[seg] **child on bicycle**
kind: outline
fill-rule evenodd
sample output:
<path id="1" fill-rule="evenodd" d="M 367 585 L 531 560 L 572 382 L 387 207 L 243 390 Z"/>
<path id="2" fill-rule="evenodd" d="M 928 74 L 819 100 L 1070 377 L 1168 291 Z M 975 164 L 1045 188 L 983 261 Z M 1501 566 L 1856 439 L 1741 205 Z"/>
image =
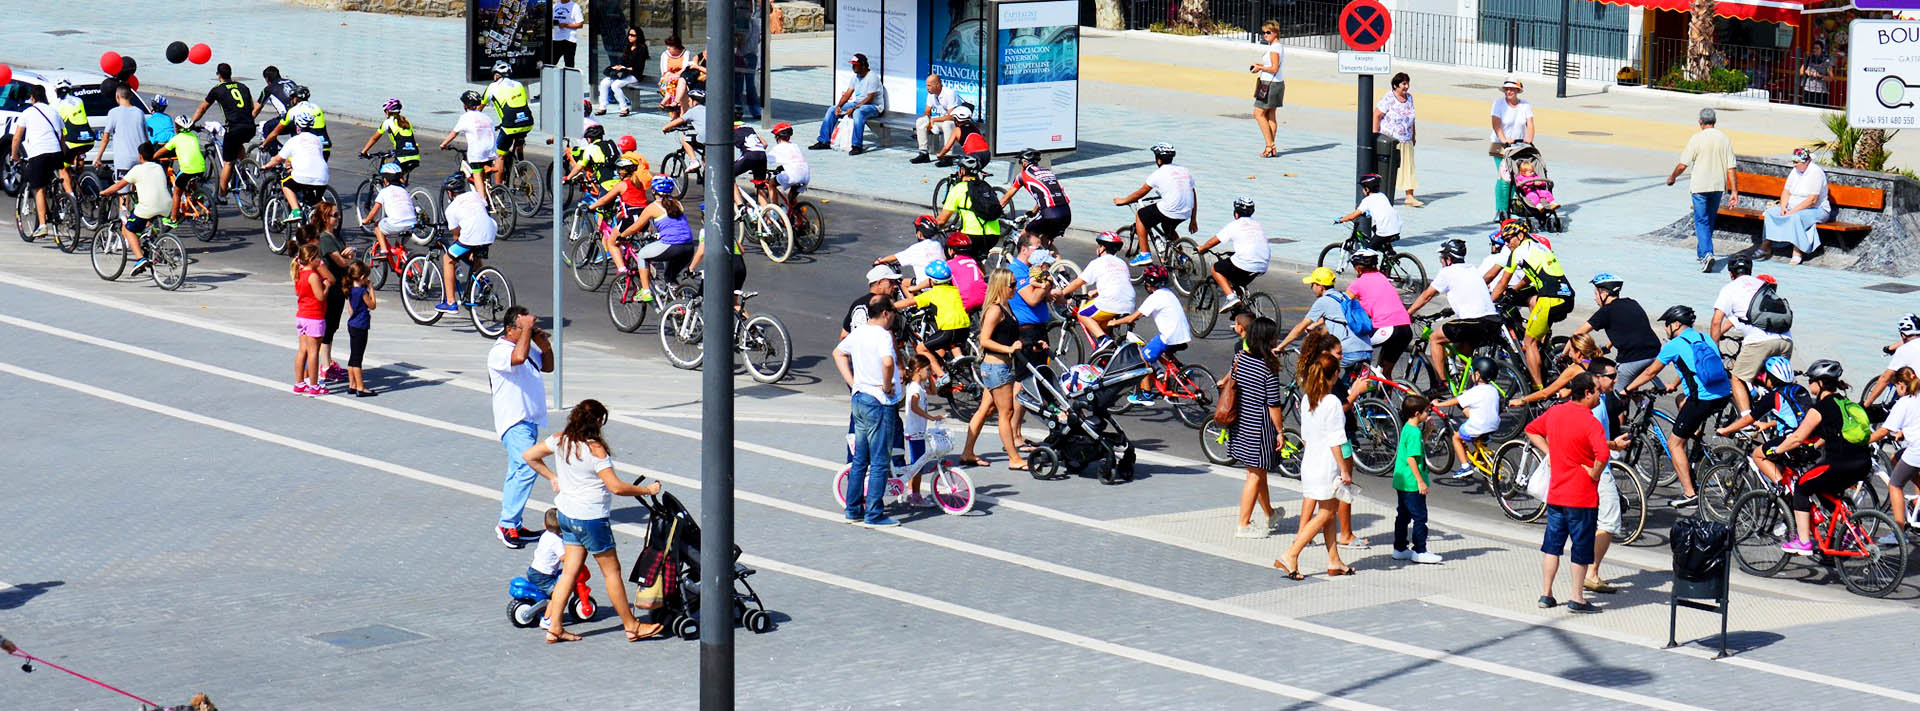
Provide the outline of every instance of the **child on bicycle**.
<path id="1" fill-rule="evenodd" d="M 1267 237 L 1261 225 L 1252 219 L 1256 205 L 1251 198 L 1241 197 L 1235 200 L 1232 208 L 1234 219 L 1198 248 L 1203 253 L 1224 242 L 1232 246 L 1231 258 L 1216 260 L 1210 275 L 1224 297 L 1220 309 L 1222 313 L 1230 312 L 1240 305 L 1240 298 L 1236 290 L 1245 287 L 1269 268 L 1270 249 Z"/>
<path id="2" fill-rule="evenodd" d="M 360 222 L 363 227 L 372 226 L 376 239 L 376 248 L 372 255 L 386 255 L 392 248 L 388 240 L 389 234 L 396 238 L 414 229 L 418 221 L 417 207 L 405 185 L 405 168 L 397 162 L 389 162 L 380 166 L 379 177 L 383 186 L 375 195 L 373 207 Z"/>
<path id="3" fill-rule="evenodd" d="M 1915 474 L 1920 471 L 1920 378 L 1911 367 L 1902 367 L 1890 378 L 1899 397 L 1892 406 L 1885 421 L 1870 435 L 1869 442 L 1877 442 L 1891 435 L 1899 444 L 1899 454 L 1893 460 L 1888 482 L 1890 509 L 1897 528 L 1903 529 L 1916 523 L 1908 518 L 1909 511 L 1905 491 L 1907 485 L 1915 480 Z"/>
<path id="4" fill-rule="evenodd" d="M 1074 294 L 1090 284 L 1094 287 L 1091 298 L 1077 309 L 1076 320 L 1097 342 L 1104 343 L 1107 337 L 1106 325 L 1112 320 L 1134 311 L 1134 295 L 1129 264 L 1118 255 L 1125 248 L 1122 239 L 1112 232 L 1103 232 L 1095 237 L 1097 256 L 1086 265 L 1080 276 L 1056 293 L 1064 295 Z"/>
<path id="5" fill-rule="evenodd" d="M 1335 224 L 1353 222 L 1365 214 L 1372 224 L 1373 238 L 1368 244 L 1375 245 L 1390 243 L 1398 239 L 1402 231 L 1401 219 L 1388 197 L 1381 193 L 1382 179 L 1380 175 L 1370 173 L 1362 176 L 1358 183 L 1364 195 L 1354 211 L 1336 220 Z"/>
<path id="6" fill-rule="evenodd" d="M 1439 563 L 1443 558 L 1427 550 L 1428 522 L 1427 496 L 1429 487 L 1423 464 L 1425 455 L 1423 429 L 1431 415 L 1429 398 L 1419 394 L 1410 394 L 1403 401 L 1401 407 L 1402 424 L 1396 450 L 1392 485 L 1397 497 L 1397 511 L 1394 523 L 1393 559 L 1425 564 Z"/>
<path id="7" fill-rule="evenodd" d="M 690 173 L 699 170 L 703 167 L 700 151 L 704 149 L 701 132 L 705 130 L 705 122 L 708 109 L 704 106 L 705 92 L 701 89 L 692 89 L 687 92 L 684 103 L 689 105 L 679 116 L 668 121 L 661 129 L 661 133 L 669 133 L 683 126 L 690 128 L 680 143 L 682 151 L 686 157 L 686 171 Z"/>
<path id="8" fill-rule="evenodd" d="M 1164 266 L 1152 263 L 1143 269 L 1142 283 L 1148 290 L 1148 296 L 1142 300 L 1137 311 L 1109 322 L 1110 327 L 1133 323 L 1144 317 L 1153 319 L 1157 333 L 1143 348 L 1143 360 L 1152 367 L 1163 355 L 1172 359 L 1173 355 L 1186 349 L 1191 341 L 1191 330 L 1184 310 L 1176 294 L 1166 287 L 1170 278 L 1169 270 Z M 1156 402 L 1160 385 L 1155 370 L 1150 369 L 1140 388 L 1128 396 L 1129 403 L 1150 406 Z"/>
<path id="9" fill-rule="evenodd" d="M 163 160 L 170 158 L 178 160 L 173 180 L 175 189 L 168 222 L 176 222 L 180 217 L 182 199 L 206 176 L 208 167 L 201 142 L 187 116 L 177 116 L 174 121 L 177 130 L 156 153 L 156 158 Z M 202 209 L 214 209 L 214 205 L 205 205 Z"/>
<path id="10" fill-rule="evenodd" d="M 143 143 L 138 148 L 139 162 L 120 179 L 100 192 L 100 197 L 107 197 L 131 188 L 136 199 L 121 229 L 129 253 L 134 259 L 130 276 L 138 276 L 151 266 L 144 253 L 138 234 L 147 228 L 149 221 L 164 216 L 171 201 L 169 186 L 165 171 L 155 160 L 156 148 L 153 143 Z"/>
<path id="11" fill-rule="evenodd" d="M 1471 365 L 1473 385 L 1457 397 L 1436 403 L 1437 407 L 1461 407 L 1467 412 L 1467 418 L 1450 439 L 1460 466 L 1448 477 L 1453 480 L 1466 480 L 1474 476 L 1475 470 L 1466 452 L 1466 445 L 1491 435 L 1501 424 L 1500 410 L 1501 400 L 1499 389 L 1491 382 L 1499 370 L 1498 362 L 1487 356 L 1475 356 Z"/>
<path id="12" fill-rule="evenodd" d="M 1717 429 L 1716 433 L 1723 437 L 1729 437 L 1750 425 L 1763 432 L 1773 430 L 1773 435 L 1755 447 L 1752 453 L 1759 471 L 1776 485 L 1780 483 L 1782 474 L 1779 464 L 1764 456 L 1764 449 L 1779 446 L 1786 436 L 1798 427 L 1806 412 L 1814 406 L 1814 399 L 1806 388 L 1794 382 L 1794 373 L 1788 356 L 1774 355 L 1764 361 L 1762 369 L 1754 381 L 1766 390 L 1749 398 L 1750 409 L 1728 425 Z"/>
<path id="13" fill-rule="evenodd" d="M 646 209 L 650 203 L 648 195 L 649 185 L 653 177 L 643 164 L 624 155 L 613 161 L 613 168 L 618 178 L 589 208 L 596 211 L 603 210 L 617 199 L 620 204 L 614 229 L 601 233 L 603 246 L 613 258 L 618 274 L 626 274 L 629 270 L 621 250 L 617 246 L 615 236 L 632 225 Z M 643 299 L 651 299 L 646 294 Z"/>
<path id="14" fill-rule="evenodd" d="M 905 391 L 905 411 L 903 415 L 903 433 L 906 453 L 905 458 L 909 465 L 917 462 L 925 454 L 927 447 L 926 434 L 928 423 L 944 421 L 944 416 L 931 413 L 928 409 L 928 392 L 935 388 L 932 378 L 933 361 L 924 355 L 915 355 L 910 362 L 907 374 L 908 382 Z M 919 508 L 930 507 L 934 505 L 930 498 L 921 496 L 919 488 L 922 474 L 916 470 L 908 482 L 908 506 Z"/>
<path id="15" fill-rule="evenodd" d="M 936 260 L 925 266 L 924 281 L 902 287 L 910 297 L 896 302 L 895 307 L 902 309 L 910 307 L 933 308 L 936 330 L 914 346 L 916 352 L 928 358 L 936 380 L 935 389 L 945 389 L 951 382 L 951 376 L 942 365 L 942 359 L 950 357 L 952 350 L 967 339 L 972 322 L 959 291 L 953 284 L 951 270 L 945 260 Z"/>

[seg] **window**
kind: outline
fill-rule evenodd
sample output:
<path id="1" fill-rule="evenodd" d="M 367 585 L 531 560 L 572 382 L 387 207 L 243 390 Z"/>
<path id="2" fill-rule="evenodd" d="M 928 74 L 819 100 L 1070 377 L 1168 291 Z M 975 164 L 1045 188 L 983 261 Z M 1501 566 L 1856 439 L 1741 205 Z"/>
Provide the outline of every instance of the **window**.
<path id="1" fill-rule="evenodd" d="M 0 88 L 0 111 L 11 112 L 23 111 L 29 105 L 29 89 L 26 83 L 16 80 Z"/>

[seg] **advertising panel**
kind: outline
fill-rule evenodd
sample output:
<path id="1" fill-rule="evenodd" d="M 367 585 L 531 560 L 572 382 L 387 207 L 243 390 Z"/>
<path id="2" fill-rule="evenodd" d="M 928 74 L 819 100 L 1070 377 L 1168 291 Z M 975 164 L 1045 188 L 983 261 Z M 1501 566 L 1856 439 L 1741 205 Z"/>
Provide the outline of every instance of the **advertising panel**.
<path id="1" fill-rule="evenodd" d="M 986 107 L 982 100 L 984 91 L 982 69 L 987 65 L 987 54 L 991 41 L 986 13 L 988 4 L 980 0 L 945 0 L 930 2 L 928 38 L 932 41 L 929 72 L 940 76 L 944 86 L 955 90 L 964 101 L 979 107 Z"/>
<path id="2" fill-rule="evenodd" d="M 1074 0 L 1015 0 L 994 3 L 995 31 L 993 115 L 989 117 L 995 154 L 1014 154 L 1028 148 L 1050 151 L 1072 150 L 1076 146 L 1078 91 L 1078 2 Z"/>
<path id="3" fill-rule="evenodd" d="M 539 78 L 540 67 L 551 54 L 552 13 L 550 0 L 467 0 L 467 79 L 471 82 L 487 82 L 492 80 L 492 65 L 497 61 L 506 60 L 513 66 L 512 78 L 524 80 Z"/>
<path id="4" fill-rule="evenodd" d="M 1849 125 L 1856 128 L 1907 128 L 1915 126 L 1920 114 L 1914 107 L 1920 98 L 1920 21 L 1882 20 L 1854 20 L 1850 24 L 1846 110 Z"/>
<path id="5" fill-rule="evenodd" d="M 856 79 L 848 60 L 856 53 L 867 55 L 873 69 L 881 69 L 881 62 L 884 56 L 882 29 L 883 17 L 881 0 L 837 0 L 837 23 L 834 28 L 835 43 L 834 56 L 832 61 L 834 82 L 828 102 L 836 101 L 841 92 L 852 86 Z"/>

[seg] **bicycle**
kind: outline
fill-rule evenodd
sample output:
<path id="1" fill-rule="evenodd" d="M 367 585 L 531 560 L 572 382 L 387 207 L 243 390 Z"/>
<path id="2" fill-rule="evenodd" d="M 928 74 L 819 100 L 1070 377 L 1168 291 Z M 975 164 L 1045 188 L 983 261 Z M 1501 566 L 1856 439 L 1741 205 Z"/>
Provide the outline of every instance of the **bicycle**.
<path id="1" fill-rule="evenodd" d="M 1212 263 L 1218 259 L 1208 250 L 1199 253 L 1202 276 L 1193 289 L 1186 303 L 1187 313 L 1191 335 L 1197 339 L 1206 338 L 1213 330 L 1220 314 L 1219 306 L 1221 297 L 1217 283 L 1211 278 Z M 1247 310 L 1257 317 L 1278 318 L 1279 308 L 1273 297 L 1266 292 L 1250 291 L 1250 285 L 1234 287 L 1233 294 L 1239 302 L 1234 311 Z"/>
<path id="2" fill-rule="evenodd" d="M 1810 511 L 1815 563 L 1835 568 L 1844 585 L 1855 594 L 1882 598 L 1898 587 L 1907 572 L 1907 538 L 1886 512 L 1870 509 L 1856 509 L 1840 497 L 1820 493 Z M 1771 577 L 1785 568 L 1789 554 L 1780 547 L 1795 531 L 1794 517 L 1785 499 L 1804 477 L 1777 454 L 1773 459 L 1780 465 L 1785 485 L 1779 489 L 1768 487 L 1745 492 L 1734 503 L 1729 514 L 1735 560 L 1741 569 L 1752 575 Z"/>
<path id="3" fill-rule="evenodd" d="M 1631 439 L 1622 457 L 1642 475 L 1642 482 L 1649 491 L 1677 483 L 1678 477 L 1666 435 L 1676 427 L 1674 416 L 1656 407 L 1657 393 L 1646 389 L 1623 394 L 1632 409 L 1626 419 L 1626 429 Z M 1684 453 L 1690 462 L 1697 494 L 1705 501 L 1709 496 L 1705 488 L 1710 480 L 1705 476 L 1717 466 L 1740 462 L 1746 455 L 1741 449 L 1727 445 L 1706 445 L 1704 431 L 1688 440 Z"/>
<path id="4" fill-rule="evenodd" d="M 403 274 L 407 263 L 412 256 L 404 244 L 400 240 L 396 239 L 389 242 L 388 248 L 382 252 L 377 245 L 369 246 L 365 253 L 360 256 L 369 267 L 369 283 L 372 290 L 377 291 L 383 289 L 389 277 Z M 427 227 L 428 235 L 431 240 L 432 228 Z"/>
<path id="5" fill-rule="evenodd" d="M 13 213 L 15 225 L 21 239 L 31 244 L 36 238 L 35 234 L 43 224 L 48 227 L 48 231 L 61 251 L 70 254 L 77 250 L 79 237 L 83 230 L 78 214 L 80 210 L 74 195 L 61 189 L 56 185 L 51 184 L 41 189 L 45 191 L 48 206 L 46 220 L 38 215 L 32 189 L 21 189 L 16 197 Z"/>
<path id="6" fill-rule="evenodd" d="M 1148 366 L 1156 371 L 1152 377 L 1142 383 L 1139 392 L 1151 392 L 1172 405 L 1175 415 L 1188 427 L 1199 428 L 1211 420 L 1215 405 L 1219 397 L 1217 379 L 1205 366 L 1182 363 L 1172 354 L 1163 354 Z M 1095 355 L 1091 362 L 1103 369 L 1118 347 L 1110 346 Z M 1119 398 L 1109 410 L 1116 415 L 1125 414 L 1135 406 L 1129 398 Z M 1143 347 L 1145 343 L 1132 333 L 1126 333 L 1124 341 L 1133 347 Z"/>
<path id="7" fill-rule="evenodd" d="M 454 285 L 445 295 L 459 297 L 457 304 L 466 309 L 477 332 L 484 338 L 496 338 L 506 329 L 500 318 L 515 304 L 513 290 L 504 273 L 492 266 L 484 266 L 476 273 L 471 273 L 471 261 L 464 258 L 454 260 Z M 446 251 L 448 241 L 442 236 L 423 254 L 413 256 L 406 261 L 401 272 L 400 290 L 404 309 L 414 322 L 421 325 L 434 325 L 444 314 L 435 308 L 442 295 L 441 255 Z"/>
<path id="8" fill-rule="evenodd" d="M 960 183 L 958 169 L 936 181 L 933 196 L 932 208 L 936 214 L 943 209 L 952 186 Z M 1003 216 L 1027 212 L 1018 205 L 1024 196 L 1024 192 L 1015 194 L 1014 198 L 1003 207 Z M 984 166 L 976 173 L 979 180 L 989 180 L 993 175 L 988 166 Z M 994 186 L 988 183 L 995 195 L 1003 195 L 1011 185 Z"/>
<path id="9" fill-rule="evenodd" d="M 184 283 L 188 262 L 185 248 L 159 218 L 153 218 L 137 236 L 143 253 L 149 261 L 148 274 L 157 287 L 170 291 L 178 290 Z M 102 280 L 116 281 L 126 267 L 129 250 L 119 224 L 104 224 L 91 240 L 90 261 L 95 272 Z"/>
<path id="10" fill-rule="evenodd" d="M 1189 238 L 1179 237 L 1172 228 L 1164 225 L 1157 225 L 1149 228 L 1147 244 L 1154 261 L 1168 267 L 1170 274 L 1169 284 L 1182 296 L 1187 296 L 1203 282 L 1210 281 L 1210 275 L 1198 252 L 1198 244 Z M 1138 254 L 1136 232 L 1136 221 L 1113 231 L 1123 240 L 1127 250 L 1123 258 L 1131 259 Z M 1137 215 L 1142 206 L 1159 202 L 1159 196 L 1150 194 L 1128 204 Z M 1130 280 L 1137 284 L 1142 278 L 1142 274 L 1134 273 Z"/>
<path id="11" fill-rule="evenodd" d="M 700 179 L 704 184 L 704 164 L 688 168 L 685 150 L 677 144 L 670 152 L 662 156 L 658 164 L 660 168 L 656 174 L 671 177 L 675 185 L 674 198 L 683 199 L 687 194 L 692 181 L 689 176 L 695 173 L 702 175 Z M 691 134 L 696 130 L 691 124 L 675 127 L 672 132 Z"/>
<path id="12" fill-rule="evenodd" d="M 1301 460 L 1304 450 L 1304 441 L 1296 427 L 1282 427 L 1280 435 L 1276 439 L 1276 472 L 1287 478 L 1299 479 L 1301 475 Z M 1221 427 L 1209 417 L 1197 431 L 1203 452 L 1210 463 L 1221 465 L 1233 465 L 1235 461 L 1230 452 L 1232 427 Z"/>
<path id="13" fill-rule="evenodd" d="M 736 244 L 755 243 L 770 260 L 776 263 L 785 263 L 794 254 L 796 239 L 788 211 L 773 202 L 762 202 L 757 195 L 762 190 L 779 190 L 769 186 L 769 179 L 752 179 L 753 190 L 737 190 L 737 199 L 735 204 Z"/>
<path id="14" fill-rule="evenodd" d="M 930 427 L 926 434 L 926 449 L 919 458 L 900 467 L 892 466 L 893 458 L 889 457 L 888 475 L 885 487 L 885 497 L 898 500 L 920 491 L 907 491 L 907 484 L 916 472 L 923 476 L 928 489 L 927 494 L 945 514 L 957 516 L 969 513 L 975 502 L 974 484 L 963 468 L 949 463 L 944 456 L 952 451 L 952 439 L 944 427 Z M 835 497 L 841 508 L 845 509 L 847 485 L 851 472 L 851 462 L 839 470 L 833 481 Z M 852 435 L 848 435 L 849 452 L 853 448 Z"/>
<path id="15" fill-rule="evenodd" d="M 373 235 L 373 226 L 362 223 L 376 209 L 375 200 L 383 185 L 380 179 L 380 167 L 393 161 L 396 155 L 391 151 L 369 154 L 366 159 L 368 163 L 368 177 L 360 181 L 350 194 L 355 224 L 361 225 L 361 233 Z M 407 189 L 415 207 L 417 224 L 432 224 L 438 220 L 433 213 L 436 206 L 432 197 L 425 189 L 410 187 L 402 183 Z M 424 245 L 431 239 L 431 235 L 414 236 L 414 244 Z M 410 171 L 404 174 L 410 176 Z"/>
<path id="16" fill-rule="evenodd" d="M 489 213 L 496 221 L 499 237 L 503 239 L 512 233 L 517 226 L 518 212 L 514 206 L 514 199 L 508 191 L 500 189 L 502 186 L 489 184 L 486 193 Z M 462 155 L 457 168 L 440 183 L 437 208 L 439 219 L 443 222 L 447 208 L 457 195 L 450 187 L 458 181 L 471 181 L 473 176 Z M 480 175 L 478 180 L 485 182 L 485 175 Z M 455 151 L 449 147 L 443 150 Z M 469 189 L 475 189 L 470 184 Z"/>
<path id="17" fill-rule="evenodd" d="M 219 217 L 217 199 L 213 186 L 203 178 L 190 180 L 186 186 L 180 189 L 180 224 L 193 226 L 199 241 L 210 242 L 217 236 L 219 227 Z"/>
<path id="18" fill-rule="evenodd" d="M 758 292 L 736 291 L 739 301 L 734 326 L 733 350 L 745 356 L 746 368 L 755 381 L 763 383 L 775 383 L 787 376 L 792 364 L 791 341 L 787 328 L 776 317 L 766 314 L 745 316 L 743 310 L 747 301 L 757 296 Z M 704 297 L 696 293 L 691 298 L 675 302 L 665 308 L 661 314 L 660 340 L 669 362 L 677 368 L 690 370 L 702 367 L 704 352 L 702 345 L 705 325 L 702 307 Z"/>
<path id="19" fill-rule="evenodd" d="M 1422 262 L 1412 254 L 1397 251 L 1392 240 L 1379 240 L 1356 223 L 1350 234 L 1342 241 L 1328 244 L 1319 255 L 1317 266 L 1330 269 L 1339 277 L 1345 278 L 1351 270 L 1350 262 L 1353 254 L 1363 249 L 1371 249 L 1381 253 L 1380 269 L 1394 285 L 1404 301 L 1410 301 L 1426 288 L 1428 281 L 1427 272 Z"/>
<path id="20" fill-rule="evenodd" d="M 1434 383 L 1426 344 L 1430 341 L 1436 322 L 1454 314 L 1451 310 L 1443 310 L 1433 315 L 1412 317 L 1414 324 L 1422 328 L 1413 348 L 1409 347 L 1401 364 L 1399 381 L 1408 384 L 1415 391 L 1425 393 L 1445 393 L 1444 397 L 1458 397 L 1472 387 L 1472 354 L 1449 344 L 1447 350 L 1450 365 L 1445 384 Z M 1521 408 L 1514 408 L 1508 404 L 1510 400 L 1527 393 L 1525 376 L 1512 362 L 1501 357 L 1502 351 L 1494 345 L 1493 356 L 1499 366 L 1491 382 L 1500 396 L 1500 426 L 1489 436 L 1501 441 L 1516 437 L 1528 419 Z"/>
<path id="21" fill-rule="evenodd" d="M 524 142 L 507 159 L 507 174 L 502 185 L 494 185 L 494 189 L 505 188 L 504 194 L 513 211 L 523 218 L 533 218 L 538 214 L 545 191 L 546 184 L 542 179 L 542 172 L 530 161 L 524 158 Z M 490 188 L 489 193 L 495 192 Z"/>
<path id="22" fill-rule="evenodd" d="M 270 251 L 276 254 L 290 254 L 293 247 L 293 238 L 301 227 L 311 218 L 311 209 L 304 209 L 301 220 L 291 222 L 287 219 L 292 209 L 281 188 L 283 182 L 290 174 L 290 168 L 282 165 L 271 169 L 262 169 L 259 174 L 261 181 L 259 191 L 262 207 L 260 213 L 264 240 Z M 303 198 L 302 208 L 309 208 L 320 202 L 330 203 L 337 206 L 342 204 L 338 193 L 329 185 L 322 190 L 317 203 Z M 335 234 L 341 228 L 336 223 Z"/>

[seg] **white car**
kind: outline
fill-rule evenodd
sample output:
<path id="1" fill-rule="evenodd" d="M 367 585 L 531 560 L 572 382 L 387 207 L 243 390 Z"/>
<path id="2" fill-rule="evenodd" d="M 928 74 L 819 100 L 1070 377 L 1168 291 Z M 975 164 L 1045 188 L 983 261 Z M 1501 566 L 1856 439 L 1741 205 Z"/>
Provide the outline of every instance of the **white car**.
<path id="1" fill-rule="evenodd" d="M 28 71 L 15 69 L 11 82 L 0 88 L 0 158 L 4 158 L 11 149 L 12 135 L 16 121 L 29 104 L 28 95 L 30 84 L 44 87 L 49 101 L 55 98 L 55 87 L 59 81 L 66 80 L 71 84 L 73 94 L 83 100 L 91 125 L 99 129 L 104 126 L 107 112 L 118 105 L 115 99 L 102 91 L 101 83 L 109 78 L 99 73 L 60 70 L 46 71 Z M 1 186 L 10 194 L 17 194 L 18 187 L 13 168 L 9 163 Z M 136 94 L 134 103 L 144 111 L 148 110 L 148 97 Z"/>

